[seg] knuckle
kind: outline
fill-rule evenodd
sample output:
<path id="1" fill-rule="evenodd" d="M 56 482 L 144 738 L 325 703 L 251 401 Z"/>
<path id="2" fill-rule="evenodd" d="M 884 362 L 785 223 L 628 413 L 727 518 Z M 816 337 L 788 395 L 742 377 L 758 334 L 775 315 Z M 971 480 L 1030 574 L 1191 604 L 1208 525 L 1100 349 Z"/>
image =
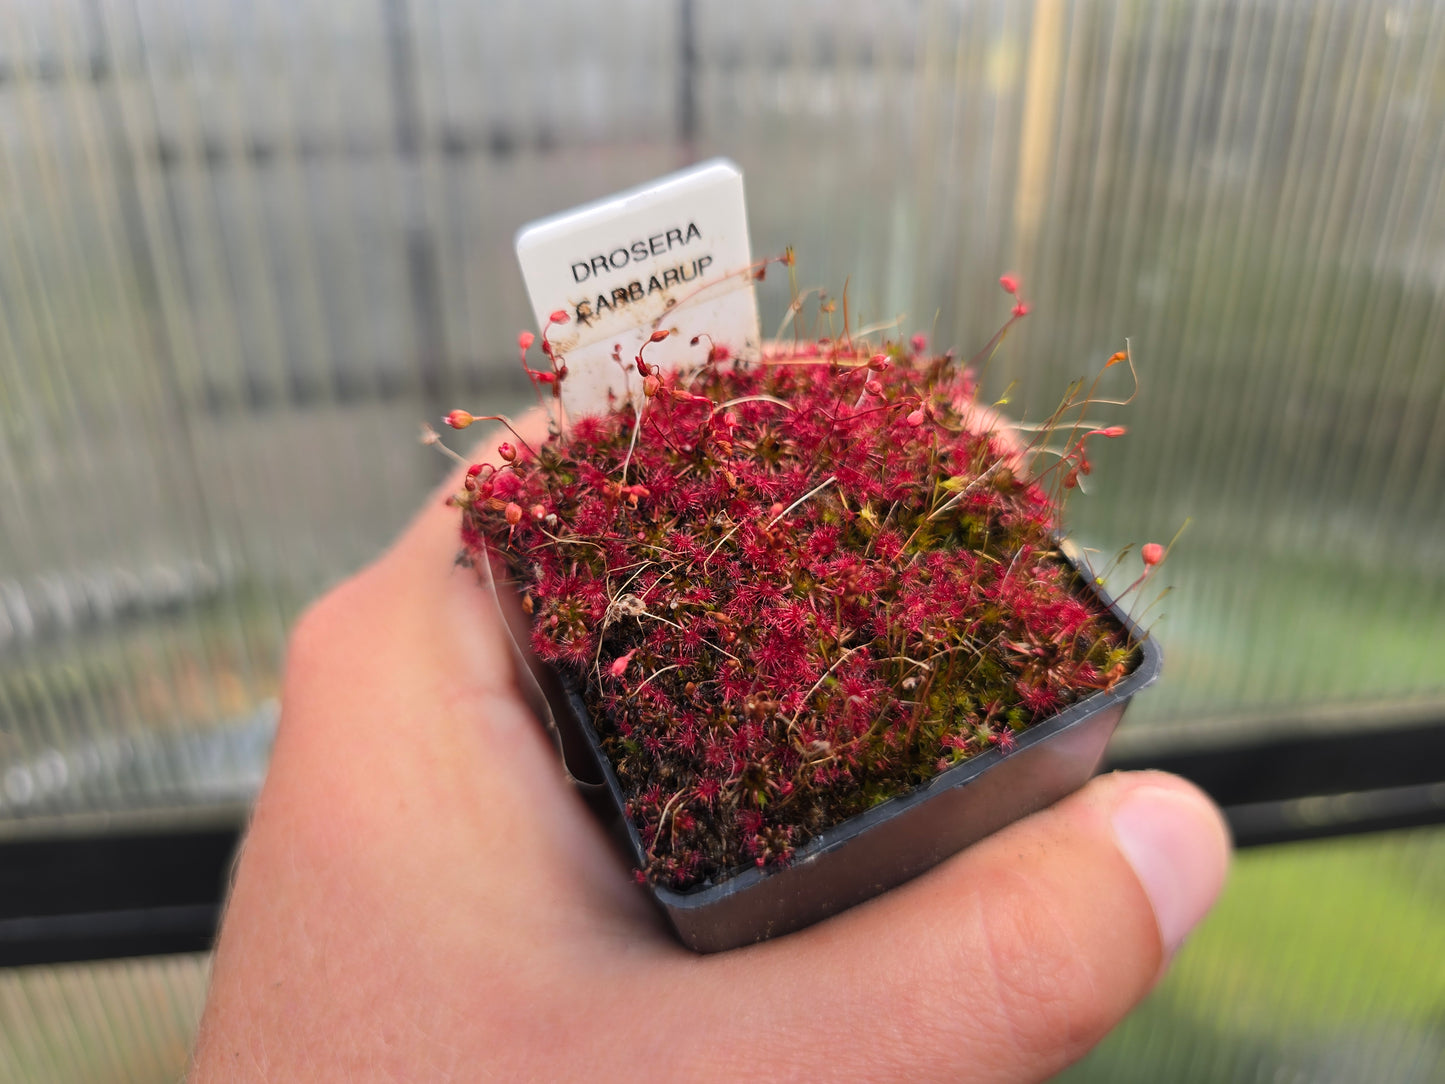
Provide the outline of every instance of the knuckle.
<path id="1" fill-rule="evenodd" d="M 288 690 L 296 680 L 307 680 L 326 673 L 338 665 L 348 667 L 354 659 L 350 647 L 358 632 L 366 626 L 365 616 L 368 581 L 374 572 L 365 570 L 350 577 L 310 604 L 292 626 L 286 648 L 284 673 Z"/>
<path id="2" fill-rule="evenodd" d="M 338 691 L 345 690 L 356 673 L 358 655 L 363 653 L 356 640 L 366 627 L 364 578 L 369 574 L 364 572 L 342 582 L 311 603 L 293 623 L 286 644 L 282 676 L 281 705 L 275 749 L 307 748 L 329 736 Z"/>
<path id="3" fill-rule="evenodd" d="M 303 675 L 313 671 L 324 662 L 338 632 L 344 625 L 336 589 L 309 604 L 295 622 L 289 634 L 286 651 L 285 672 L 289 680 L 299 674 Z"/>

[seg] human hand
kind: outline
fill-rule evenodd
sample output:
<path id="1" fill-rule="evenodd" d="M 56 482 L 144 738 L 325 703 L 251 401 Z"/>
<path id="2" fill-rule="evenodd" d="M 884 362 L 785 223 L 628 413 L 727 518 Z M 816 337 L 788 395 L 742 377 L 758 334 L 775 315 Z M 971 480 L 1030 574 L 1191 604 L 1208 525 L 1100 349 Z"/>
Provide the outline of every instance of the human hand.
<path id="1" fill-rule="evenodd" d="M 192 1079 L 707 1079 L 711 1078 L 1025 1081 L 1045 1078 L 1085 1053 L 1143 996 L 1218 893 L 1228 865 L 1228 836 L 1216 809 L 1188 783 L 1157 773 L 1114 774 L 979 843 L 911 882 L 813 927 L 761 945 L 700 957 L 674 942 L 562 772 L 551 743 L 516 691 L 509 641 L 487 593 L 451 561 L 458 548 L 456 514 L 437 497 L 381 560 L 328 594 L 299 621 L 288 656 L 281 725 L 224 919 Z"/>

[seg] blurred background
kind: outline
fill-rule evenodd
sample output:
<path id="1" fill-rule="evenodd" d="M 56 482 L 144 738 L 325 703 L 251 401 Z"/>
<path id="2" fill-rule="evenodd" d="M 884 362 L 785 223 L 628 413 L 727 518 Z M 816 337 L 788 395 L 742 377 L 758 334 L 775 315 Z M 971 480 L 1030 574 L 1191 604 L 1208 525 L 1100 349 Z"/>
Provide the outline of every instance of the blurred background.
<path id="1" fill-rule="evenodd" d="M 513 339 L 531 321 L 511 242 L 520 224 L 717 154 L 746 172 L 754 253 L 797 247 L 803 283 L 848 290 L 853 309 L 972 353 L 1008 313 L 997 275 L 1019 272 L 1034 312 L 1009 338 L 991 378 L 1017 412 L 1035 418 L 1129 338 L 1143 384 L 1124 439 L 1096 448 L 1092 493 L 1072 504 L 1073 533 L 1106 554 L 1193 523 L 1167 564 L 1166 678 L 1132 708 L 1112 759 L 1184 769 L 1225 802 L 1246 850 L 1223 900 L 1156 993 L 1068 1081 L 1437 1081 L 1445 1075 L 1445 828 L 1445 696 L 1445 2 L 971 0 L 459 3 L 436 0 L 10 0 L 0 15 L 0 961 L 0 1071 L 3 1081 L 168 1081 L 180 1074 L 202 997 L 223 864 L 267 763 L 286 628 L 308 600 L 379 552 L 440 477 L 444 463 L 416 441 L 419 423 L 457 405 L 506 411 L 524 402 Z M 783 316 L 786 287 L 770 281 L 759 291 L 766 330 Z"/>

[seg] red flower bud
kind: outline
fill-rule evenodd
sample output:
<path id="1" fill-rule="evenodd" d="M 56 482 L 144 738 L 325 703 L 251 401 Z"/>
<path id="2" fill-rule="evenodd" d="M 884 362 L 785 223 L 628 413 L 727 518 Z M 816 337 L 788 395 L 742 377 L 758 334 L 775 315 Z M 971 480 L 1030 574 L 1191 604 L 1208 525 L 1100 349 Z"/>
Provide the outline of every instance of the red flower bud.
<path id="1" fill-rule="evenodd" d="M 610 675 L 614 678 L 621 678 L 624 674 L 632 658 L 635 654 L 637 649 L 633 649 L 615 659 L 610 665 L 609 670 Z"/>
<path id="2" fill-rule="evenodd" d="M 1007 294 L 1016 295 L 1019 289 L 1019 281 L 1014 275 L 1006 274 L 999 278 L 1000 285 Z"/>
<path id="3" fill-rule="evenodd" d="M 910 341 L 910 345 L 915 353 L 921 353 L 926 349 L 928 342 L 927 337 L 921 333 L 913 335 Z"/>
<path id="4" fill-rule="evenodd" d="M 535 335 L 530 331 L 525 330 L 520 332 L 517 339 L 520 350 L 524 353 L 529 349 L 535 340 Z"/>
<path id="5" fill-rule="evenodd" d="M 645 378 L 643 384 L 643 389 L 647 398 L 651 399 L 656 395 L 660 387 L 660 379 L 656 375 L 648 374 Z"/>
<path id="6" fill-rule="evenodd" d="M 907 424 L 913 427 L 919 427 L 925 422 L 925 413 L 921 407 L 911 412 L 906 418 Z"/>
<path id="7" fill-rule="evenodd" d="M 484 468 L 483 464 L 473 464 L 468 467 L 466 474 L 470 478 L 475 478 L 481 473 Z"/>
<path id="8" fill-rule="evenodd" d="M 887 371 L 890 367 L 890 362 L 886 354 L 882 353 L 876 353 L 869 359 L 868 368 L 873 371 L 881 373 Z"/>
<path id="9" fill-rule="evenodd" d="M 559 309 L 551 313 L 548 321 L 552 324 L 566 324 L 569 320 L 569 315 L 565 310 Z"/>
<path id="10" fill-rule="evenodd" d="M 460 430 L 469 427 L 474 421 L 474 417 L 464 410 L 453 410 L 443 418 L 444 423 L 454 429 Z"/>
<path id="11" fill-rule="evenodd" d="M 1099 435 L 1108 438 L 1116 438 L 1125 435 L 1127 431 L 1126 427 L 1122 426 L 1111 426 L 1106 428 L 1090 430 L 1085 436 Z"/>
<path id="12" fill-rule="evenodd" d="M 503 441 L 499 446 L 497 450 L 500 457 L 507 462 L 514 462 L 517 456 L 516 449 L 508 442 Z"/>
<path id="13" fill-rule="evenodd" d="M 1165 555 L 1164 547 L 1158 543 L 1147 543 L 1141 547 L 1141 557 L 1146 567 L 1152 567 L 1160 563 Z"/>
<path id="14" fill-rule="evenodd" d="M 541 384 L 551 384 L 555 382 L 557 378 L 556 374 L 551 372 L 533 372 L 531 375 L 534 381 Z"/>
<path id="15" fill-rule="evenodd" d="M 880 398 L 883 397 L 884 391 L 882 384 L 877 379 L 870 379 L 865 383 L 865 387 L 869 394 Z"/>
<path id="16" fill-rule="evenodd" d="M 1012 315 L 1017 318 L 1025 317 L 1031 310 L 1026 302 L 1019 300 L 1012 309 Z"/>
<path id="17" fill-rule="evenodd" d="M 509 502 L 505 505 L 504 514 L 507 523 L 512 526 L 517 525 L 521 520 L 523 513 L 521 506 L 514 502 Z"/>
<path id="18" fill-rule="evenodd" d="M 652 332 L 649 338 L 649 343 L 654 343 L 659 342 L 669 337 L 670 331 L 663 329 L 659 329 Z"/>

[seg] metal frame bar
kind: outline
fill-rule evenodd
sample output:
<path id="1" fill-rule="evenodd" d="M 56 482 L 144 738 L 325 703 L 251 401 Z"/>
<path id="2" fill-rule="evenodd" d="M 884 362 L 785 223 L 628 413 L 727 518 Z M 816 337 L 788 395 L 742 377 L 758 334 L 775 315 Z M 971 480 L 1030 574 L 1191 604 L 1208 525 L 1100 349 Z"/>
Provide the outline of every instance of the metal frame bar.
<path id="1" fill-rule="evenodd" d="M 29 838 L 0 840 L 0 966 L 16 966 L 208 950 L 218 924 L 244 820 L 238 814 L 230 823 L 124 832 L 30 834 Z M 1140 753 L 1109 760 L 1108 769 L 1156 769 L 1174 772 L 1196 783 L 1222 805 L 1241 848 L 1445 823 L 1445 722 L 1445 718 L 1405 726 Z"/>

